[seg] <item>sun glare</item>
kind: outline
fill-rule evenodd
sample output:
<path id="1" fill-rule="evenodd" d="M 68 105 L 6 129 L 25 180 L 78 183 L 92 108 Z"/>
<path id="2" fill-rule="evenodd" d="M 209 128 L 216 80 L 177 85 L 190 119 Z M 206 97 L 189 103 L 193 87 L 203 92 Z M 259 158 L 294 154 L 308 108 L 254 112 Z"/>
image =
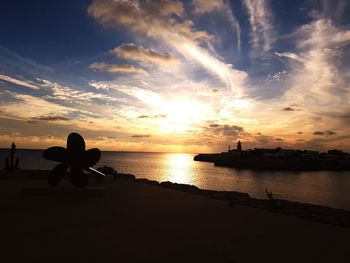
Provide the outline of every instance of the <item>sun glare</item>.
<path id="1" fill-rule="evenodd" d="M 195 102 L 183 100 L 176 100 L 168 103 L 164 105 L 162 110 L 164 111 L 167 117 L 167 121 L 164 122 L 163 127 L 168 130 L 181 132 L 186 131 L 193 127 L 193 125 L 202 121 L 206 116 L 209 112 L 209 106 L 202 103 Z"/>

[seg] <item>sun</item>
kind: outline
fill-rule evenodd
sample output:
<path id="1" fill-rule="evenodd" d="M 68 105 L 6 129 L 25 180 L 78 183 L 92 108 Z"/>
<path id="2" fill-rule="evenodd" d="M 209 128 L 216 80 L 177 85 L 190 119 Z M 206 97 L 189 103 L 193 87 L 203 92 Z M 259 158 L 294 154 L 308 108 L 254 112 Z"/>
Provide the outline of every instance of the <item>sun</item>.
<path id="1" fill-rule="evenodd" d="M 199 102 L 180 99 L 176 99 L 178 100 L 173 100 L 163 105 L 162 110 L 167 117 L 165 122 L 163 123 L 162 128 L 170 131 L 181 132 L 187 131 L 194 127 L 197 124 L 204 120 L 207 116 L 210 110 L 210 106 Z"/>

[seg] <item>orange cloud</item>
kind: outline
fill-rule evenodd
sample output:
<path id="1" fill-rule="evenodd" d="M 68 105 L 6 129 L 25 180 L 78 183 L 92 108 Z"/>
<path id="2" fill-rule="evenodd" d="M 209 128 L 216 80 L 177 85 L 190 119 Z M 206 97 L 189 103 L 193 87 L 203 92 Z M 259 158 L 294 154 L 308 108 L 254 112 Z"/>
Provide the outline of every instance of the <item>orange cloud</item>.
<path id="1" fill-rule="evenodd" d="M 146 73 L 143 69 L 139 68 L 135 68 L 134 66 L 125 64 L 116 64 L 98 63 L 93 63 L 88 67 L 94 70 L 105 72 L 114 73 L 129 73 L 146 74 Z"/>
<path id="2" fill-rule="evenodd" d="M 132 60 L 147 64 L 149 63 L 162 65 L 165 64 L 175 64 L 179 63 L 179 60 L 174 56 L 168 53 L 162 53 L 155 51 L 157 50 L 144 48 L 142 46 L 138 46 L 132 43 L 127 43 L 129 44 L 123 44 L 113 49 L 112 51 L 116 56 L 121 57 L 125 59 Z"/>

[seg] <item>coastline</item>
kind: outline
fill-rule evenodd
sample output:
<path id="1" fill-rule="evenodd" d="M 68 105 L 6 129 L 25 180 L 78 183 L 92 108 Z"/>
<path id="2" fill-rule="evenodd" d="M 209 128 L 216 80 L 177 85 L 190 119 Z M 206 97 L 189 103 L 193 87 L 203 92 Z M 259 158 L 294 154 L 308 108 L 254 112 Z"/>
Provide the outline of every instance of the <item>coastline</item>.
<path id="1" fill-rule="evenodd" d="M 230 153 L 214 153 L 210 154 L 198 154 L 194 157 L 194 161 L 205 162 L 210 162 L 214 164 L 214 166 L 229 167 L 241 169 L 249 169 L 267 171 L 350 171 L 350 163 L 349 159 L 344 160 L 330 159 L 332 160 L 322 159 L 305 159 L 298 157 L 273 157 L 275 158 L 261 156 L 232 154 Z"/>
<path id="2" fill-rule="evenodd" d="M 175 183 L 167 181 L 161 182 L 144 178 L 136 178 L 136 176 L 132 174 L 119 173 L 112 168 L 107 166 L 98 168 L 98 169 L 106 174 L 106 180 L 126 180 L 133 181 L 140 184 L 150 185 L 188 193 L 202 196 L 208 198 L 228 202 L 230 206 L 238 205 L 265 210 L 285 215 L 298 217 L 304 219 L 342 227 L 350 228 L 350 211 L 326 206 L 279 199 L 274 197 L 272 193 L 269 199 L 260 199 L 251 197 L 248 193 L 233 191 L 221 191 L 202 189 L 192 185 Z M 46 179 L 50 171 L 46 170 L 32 170 L 27 169 L 21 170 L 16 174 L 12 174 L 7 176 L 4 173 L 0 175 L 0 179 L 4 180 L 21 179 Z"/>

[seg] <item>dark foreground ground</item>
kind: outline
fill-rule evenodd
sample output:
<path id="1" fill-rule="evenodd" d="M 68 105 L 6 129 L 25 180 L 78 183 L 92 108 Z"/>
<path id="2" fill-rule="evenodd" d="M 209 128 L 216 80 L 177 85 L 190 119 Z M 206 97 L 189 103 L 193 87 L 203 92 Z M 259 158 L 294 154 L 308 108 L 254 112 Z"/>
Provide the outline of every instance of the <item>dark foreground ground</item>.
<path id="1" fill-rule="evenodd" d="M 48 189 L 44 179 L 9 179 L 0 181 L 0 262 L 349 262 L 350 229 L 306 220 L 239 205 L 231 205 L 227 202 L 156 186 L 144 184 L 133 180 L 109 180 L 98 188 L 75 189 L 66 180 L 53 192 Z M 35 185 L 30 191 L 23 193 L 23 186 Z"/>

